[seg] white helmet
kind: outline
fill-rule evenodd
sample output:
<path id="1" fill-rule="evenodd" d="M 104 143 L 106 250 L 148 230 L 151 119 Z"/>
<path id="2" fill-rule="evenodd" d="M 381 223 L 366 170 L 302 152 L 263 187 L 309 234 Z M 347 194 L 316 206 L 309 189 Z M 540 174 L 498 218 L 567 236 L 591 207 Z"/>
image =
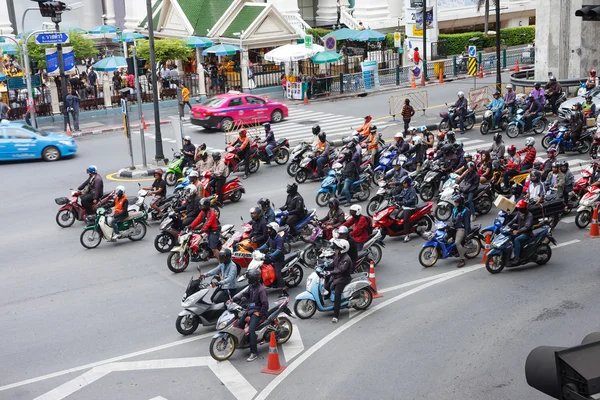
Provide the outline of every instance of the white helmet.
<path id="1" fill-rule="evenodd" d="M 506 89 L 513 89 L 513 88 L 512 84 L 507 84 L 506 87 Z"/>
<path id="2" fill-rule="evenodd" d="M 121 191 L 123 195 L 126 193 L 126 190 L 124 186 L 120 185 L 116 187 L 115 192 L 115 193 L 119 193 L 117 192 Z"/>
<path id="3" fill-rule="evenodd" d="M 464 97 L 464 93 L 463 91 L 459 91 L 457 94 L 457 95 L 459 98 L 463 98 Z"/>
<path id="4" fill-rule="evenodd" d="M 404 140 L 404 136 L 403 133 L 399 132 L 395 134 L 394 137 L 395 138 L 403 138 Z"/>
<path id="5" fill-rule="evenodd" d="M 267 225 L 268 228 L 272 228 L 275 232 L 278 232 L 280 228 L 278 224 L 276 222 L 272 222 Z"/>
<path id="6" fill-rule="evenodd" d="M 184 191 L 187 197 L 192 197 L 197 194 L 197 188 L 195 185 L 191 184 L 189 184 L 189 185 L 185 187 Z"/>
<path id="7" fill-rule="evenodd" d="M 340 253 L 345 254 L 343 253 L 347 253 L 350 247 L 348 241 L 344 239 L 335 238 L 330 240 L 331 246 L 334 250 L 340 250 Z"/>
<path id="8" fill-rule="evenodd" d="M 420 145 L 422 142 L 422 137 L 420 136 L 415 136 L 413 139 L 413 144 L 416 145 Z"/>
<path id="9" fill-rule="evenodd" d="M 535 139 L 531 137 L 529 137 L 525 140 L 525 144 L 527 147 L 535 145 Z"/>
<path id="10" fill-rule="evenodd" d="M 360 215 L 362 212 L 362 207 L 360 205 L 356 204 L 352 205 L 351 205 L 349 210 L 351 211 L 355 211 L 356 213 Z"/>
<path id="11" fill-rule="evenodd" d="M 335 170 L 339 170 L 343 168 L 343 165 L 341 163 L 337 162 L 333 164 L 332 167 Z"/>
<path id="12" fill-rule="evenodd" d="M 191 143 L 191 137 L 189 136 L 185 136 L 184 139 L 184 141 L 190 141 Z"/>
<path id="13" fill-rule="evenodd" d="M 189 175 L 190 179 L 191 177 L 195 177 L 198 178 L 199 176 L 199 175 L 198 171 L 194 170 L 190 172 Z"/>

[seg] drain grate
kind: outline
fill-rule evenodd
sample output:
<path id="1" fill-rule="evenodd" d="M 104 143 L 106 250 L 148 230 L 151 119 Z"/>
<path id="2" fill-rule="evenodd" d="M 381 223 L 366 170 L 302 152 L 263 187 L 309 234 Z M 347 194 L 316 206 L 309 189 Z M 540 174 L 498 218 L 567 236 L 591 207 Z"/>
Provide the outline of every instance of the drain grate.
<path id="1" fill-rule="evenodd" d="M 310 120 L 303 120 L 301 121 L 297 121 L 296 124 L 305 125 L 312 125 L 320 123 L 318 121 Z"/>

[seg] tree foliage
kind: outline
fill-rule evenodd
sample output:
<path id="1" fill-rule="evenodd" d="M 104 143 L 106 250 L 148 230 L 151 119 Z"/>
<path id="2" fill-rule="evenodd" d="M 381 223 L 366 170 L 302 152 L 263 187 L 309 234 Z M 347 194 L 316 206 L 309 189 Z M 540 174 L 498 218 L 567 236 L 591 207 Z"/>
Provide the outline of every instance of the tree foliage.
<path id="1" fill-rule="evenodd" d="M 70 39 L 70 43 L 64 46 L 67 47 L 73 47 L 76 60 L 82 60 L 96 56 L 98 54 L 98 50 L 94 46 L 93 40 L 89 39 L 78 33 L 74 32 L 70 32 L 69 35 Z M 46 68 L 45 48 L 54 48 L 54 45 L 40 45 L 35 42 L 35 38 L 33 36 L 28 43 L 29 59 L 38 61 L 39 68 Z"/>
<path id="2" fill-rule="evenodd" d="M 464 49 L 464 47 L 473 44 L 469 40 L 475 37 L 479 38 L 477 45 L 479 51 L 485 48 L 496 46 L 496 42 L 495 35 L 485 35 L 481 32 L 466 32 L 455 34 L 439 34 L 439 40 L 446 40 L 448 45 L 448 55 L 460 54 Z M 505 28 L 500 30 L 501 44 L 508 47 L 529 44 L 535 39 L 535 26 Z"/>
<path id="3" fill-rule="evenodd" d="M 157 62 L 164 63 L 170 60 L 176 60 L 189 61 L 189 59 L 193 57 L 195 51 L 191 48 L 186 46 L 183 40 L 176 38 L 168 38 L 164 39 L 158 39 L 154 41 L 154 48 Z M 138 56 L 149 61 L 150 57 L 149 40 L 141 40 L 137 42 L 137 52 Z"/>

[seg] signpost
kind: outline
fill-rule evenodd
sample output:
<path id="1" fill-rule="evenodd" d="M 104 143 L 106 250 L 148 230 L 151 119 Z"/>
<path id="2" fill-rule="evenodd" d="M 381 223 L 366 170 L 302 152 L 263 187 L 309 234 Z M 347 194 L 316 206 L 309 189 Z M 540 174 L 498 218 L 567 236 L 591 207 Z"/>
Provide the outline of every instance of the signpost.
<path id="1" fill-rule="evenodd" d="M 476 46 L 472 46 L 472 45 L 468 47 L 468 56 L 472 58 L 475 58 L 476 56 Z"/>
<path id="2" fill-rule="evenodd" d="M 68 34 L 63 32 L 57 32 L 55 33 L 44 33 L 36 35 L 36 43 L 41 45 L 54 44 L 68 44 L 70 39 Z"/>
<path id="3" fill-rule="evenodd" d="M 128 141 L 128 151 L 131 158 L 131 165 L 130 169 L 135 169 L 132 147 L 131 133 L 130 129 L 129 110 L 128 102 L 126 98 L 127 94 L 131 91 L 127 88 L 121 90 L 122 97 L 121 102 L 121 109 L 123 114 L 124 120 L 124 132 L 126 137 Z"/>
<path id="4" fill-rule="evenodd" d="M 468 75 L 474 77 L 474 87 L 476 88 L 477 67 L 477 59 L 474 57 L 470 57 L 468 61 Z M 469 48 L 469 54 L 471 53 Z"/>
<path id="5" fill-rule="evenodd" d="M 325 49 L 331 51 L 336 51 L 336 44 L 337 46 L 336 39 L 333 37 L 327 37 L 325 41 Z"/>
<path id="6" fill-rule="evenodd" d="M 307 36 L 305 36 L 304 41 L 305 47 L 309 49 L 312 49 L 313 45 L 313 37 L 309 35 Z"/>

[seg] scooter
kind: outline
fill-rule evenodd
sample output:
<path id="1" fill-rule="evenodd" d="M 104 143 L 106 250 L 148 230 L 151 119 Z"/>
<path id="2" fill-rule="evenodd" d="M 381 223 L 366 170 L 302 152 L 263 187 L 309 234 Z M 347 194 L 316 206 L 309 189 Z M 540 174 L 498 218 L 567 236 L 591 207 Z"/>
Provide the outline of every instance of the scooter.
<path id="1" fill-rule="evenodd" d="M 304 274 L 303 269 L 299 263 L 301 259 L 299 251 L 297 251 L 284 255 L 284 266 L 281 271 L 286 287 L 291 288 L 298 286 L 302 281 Z M 250 270 L 257 269 L 260 271 L 261 278 L 263 283 L 266 288 L 276 288 L 277 282 L 274 268 L 272 264 L 265 264 L 265 255 L 256 249 L 252 255 L 253 258 L 246 271 L 246 275 Z"/>
<path id="2" fill-rule="evenodd" d="M 246 193 L 245 189 L 242 184 L 239 177 L 235 177 L 232 179 L 227 180 L 223 186 L 223 200 L 229 200 L 233 203 L 239 202 L 242 197 L 242 194 Z M 209 195 L 216 195 L 216 192 L 213 191 L 213 186 L 211 185 L 212 175 L 212 171 L 204 171 L 202 174 L 202 179 L 201 183 L 205 190 L 205 193 Z"/>
<path id="3" fill-rule="evenodd" d="M 155 248 L 158 252 L 163 253 L 170 252 L 178 241 L 180 231 L 173 226 L 180 223 L 181 219 L 175 211 L 171 211 L 165 219 L 164 218 L 159 227 L 160 231 L 155 238 L 154 243 Z"/>
<path id="4" fill-rule="evenodd" d="M 342 180 L 341 164 L 337 163 L 329 171 L 327 177 L 323 180 L 316 196 L 316 204 L 321 207 L 326 207 L 330 199 L 339 195 L 341 195 L 341 188 L 344 184 Z M 351 185 L 350 189 L 351 197 L 361 202 L 368 200 L 370 196 L 370 178 L 368 174 L 361 174 L 358 180 L 357 180 Z"/>
<path id="5" fill-rule="evenodd" d="M 184 308 L 179 314 L 176 320 L 176 328 L 179 333 L 186 336 L 195 332 L 200 323 L 204 326 L 214 326 L 217 321 L 226 310 L 225 302 L 230 299 L 227 292 L 218 287 L 219 279 L 213 276 L 210 283 L 205 282 L 201 276 L 197 279 L 191 278 L 185 291 L 180 305 Z M 239 279 L 237 285 L 236 290 L 236 294 L 247 288 L 247 282 L 243 279 Z M 197 271 L 202 274 L 199 266 Z"/>
<path id="6" fill-rule="evenodd" d="M 548 122 L 545 116 L 545 113 L 541 112 L 536 115 L 531 123 L 530 128 L 526 130 L 525 111 L 522 109 L 518 109 L 515 118 L 508 125 L 506 129 L 507 136 L 510 138 L 516 138 L 520 135 L 525 135 L 534 133 L 539 134 L 543 133 L 546 129 Z"/>
<path id="7" fill-rule="evenodd" d="M 381 229 L 383 239 L 387 236 L 395 237 L 403 235 L 404 231 L 403 208 L 395 203 L 389 207 L 375 214 L 373 218 L 373 232 L 377 229 Z M 410 223 L 410 233 L 417 233 L 420 237 L 426 232 L 431 230 L 434 222 L 431 215 L 433 206 L 433 202 L 427 202 L 424 206 L 418 207 L 414 209 L 412 214 L 409 219 Z"/>
<path id="8" fill-rule="evenodd" d="M 454 204 L 453 199 L 455 195 L 459 194 L 459 185 L 453 182 L 447 186 L 444 184 L 445 187 L 442 192 L 434 214 L 436 219 L 442 221 L 446 221 L 450 218 Z M 480 185 L 474 194 L 473 200 L 476 213 L 483 215 L 487 214 L 492 209 L 493 203 L 493 193 L 490 185 Z M 466 195 L 464 196 L 466 201 Z"/>
<path id="9" fill-rule="evenodd" d="M 559 131 L 563 131 L 566 132 L 568 128 L 565 126 L 560 126 L 558 122 L 558 120 L 555 120 L 549 127 L 541 142 L 543 148 L 547 150 L 550 145 L 551 141 L 555 139 L 559 132 Z"/>
<path id="10" fill-rule="evenodd" d="M 317 172 L 317 162 L 318 156 L 313 152 L 308 152 L 305 156 L 301 161 L 298 168 L 295 176 L 295 180 L 298 184 L 302 184 L 308 180 L 319 180 L 323 178 L 323 175 L 319 175 Z M 330 154 L 330 156 L 327 162 L 323 164 L 322 171 L 324 175 L 327 175 L 331 167 L 336 160 L 338 156 L 337 152 L 334 152 L 334 154 Z"/>
<path id="11" fill-rule="evenodd" d="M 551 112 L 552 110 L 552 105 L 550 101 L 552 95 L 548 95 L 546 90 L 545 98 L 545 102 L 543 107 L 545 112 Z M 567 100 L 567 96 L 565 92 L 561 90 L 559 96 L 556 101 L 556 108 L 559 109 L 561 104 Z"/>
<path id="12" fill-rule="evenodd" d="M 379 158 L 379 165 L 375 168 L 374 172 L 375 176 L 375 180 L 378 181 L 384 179 L 386 172 L 392 169 L 392 162 L 398 155 L 397 151 L 391 151 L 386 149 L 386 150 L 382 152 Z M 404 158 L 400 160 L 405 162 L 407 158 L 403 155 L 399 156 Z"/>
<path id="13" fill-rule="evenodd" d="M 72 193 L 70 197 L 61 197 L 55 198 L 55 203 L 60 206 L 55 219 L 57 223 L 60 227 L 65 228 L 72 226 L 76 220 L 79 221 L 84 221 L 87 215 L 85 209 L 81 204 L 81 192 L 71 188 Z M 115 190 L 101 198 L 99 202 L 95 206 L 96 208 L 103 207 L 106 209 L 112 208 L 114 205 Z"/>
<path id="14" fill-rule="evenodd" d="M 550 141 L 549 148 L 555 148 L 559 153 L 573 152 L 577 152 L 581 154 L 590 152 L 592 145 L 593 137 L 592 133 L 588 130 L 584 130 L 581 134 L 579 138 L 579 144 L 575 144 L 571 139 L 566 137 L 568 130 L 566 129 L 560 129 L 555 139 Z"/>
<path id="15" fill-rule="evenodd" d="M 425 202 L 431 201 L 439 192 L 441 184 L 442 179 L 445 173 L 442 170 L 442 166 L 438 163 L 433 163 L 428 171 L 425 175 L 422 184 L 420 185 L 420 189 L 419 194 L 422 200 Z"/>
<path id="16" fill-rule="evenodd" d="M 313 146 L 308 142 L 300 142 L 293 150 L 291 156 L 291 160 L 287 168 L 287 172 L 290 177 L 295 177 L 297 171 L 299 167 L 300 163 L 305 156 L 305 154 L 311 151 Z"/>
<path id="17" fill-rule="evenodd" d="M 246 315 L 244 308 L 233 302 L 227 303 L 227 309 L 218 320 L 216 326 L 217 331 L 212 340 L 209 347 L 212 358 L 218 361 L 224 361 L 230 358 L 237 348 L 249 348 L 249 324 L 247 323 L 244 330 L 238 327 L 238 320 L 244 315 L 248 323 L 250 316 Z M 290 301 L 289 297 L 280 297 L 268 311 L 266 319 L 259 324 L 256 331 L 258 345 L 270 342 L 271 333 L 276 336 L 278 346 L 284 344 L 291 338 L 293 331 L 293 326 L 290 320 L 286 317 L 279 315 L 284 313 L 291 317 L 294 317 L 288 307 Z M 249 290 L 246 288 L 244 292 Z"/>
<path id="18" fill-rule="evenodd" d="M 276 141 L 276 146 L 272 150 L 273 156 L 273 160 L 279 165 L 283 165 L 288 162 L 290 156 L 289 147 L 289 143 L 288 139 L 283 138 Z M 254 140 L 256 141 L 258 151 L 257 156 L 260 161 L 266 162 L 270 160 L 266 152 L 267 143 L 260 142 L 260 138 L 256 136 Z"/>
<path id="19" fill-rule="evenodd" d="M 173 160 L 169 162 L 167 170 L 165 174 L 165 181 L 168 186 L 176 186 L 177 180 L 183 176 L 183 171 L 182 167 L 184 158 L 182 153 L 176 151 L 173 156 Z"/>
<path id="20" fill-rule="evenodd" d="M 485 135 L 491 131 L 504 131 L 507 127 L 509 122 L 508 109 L 503 109 L 501 116 L 500 121 L 496 121 L 495 113 L 489 109 L 484 112 L 483 120 L 480 126 L 480 131 L 482 135 Z"/>
<path id="21" fill-rule="evenodd" d="M 591 221 L 592 215 L 593 210 L 599 206 L 600 206 L 600 188 L 594 186 L 590 186 L 587 193 L 582 197 L 579 203 L 579 207 L 577 210 L 577 214 L 575 222 L 578 228 L 583 229 L 587 227 Z"/>
<path id="22" fill-rule="evenodd" d="M 237 154 L 239 151 L 236 147 L 232 146 L 226 146 L 226 153 L 224 158 L 224 162 L 228 168 L 227 169 L 227 178 L 232 173 L 241 172 L 245 172 L 245 163 L 244 159 L 237 158 Z M 249 151 L 250 151 L 249 160 L 249 173 L 251 174 L 257 172 L 260 166 L 260 163 L 257 156 L 258 151 L 257 149 L 257 145 L 255 142 L 251 142 Z"/>
<path id="23" fill-rule="evenodd" d="M 495 219 L 493 224 L 481 229 L 481 238 L 484 243 L 488 243 L 486 237 L 490 235 L 490 244 L 496 236 L 500 231 L 504 225 L 506 221 L 508 214 L 506 211 L 500 210 L 497 215 Z"/>
<path id="24" fill-rule="evenodd" d="M 392 190 L 396 185 L 390 181 L 381 180 L 377 182 L 379 187 L 375 195 L 371 199 L 367 205 L 366 210 L 368 216 L 373 217 L 373 215 L 387 207 L 389 207 L 392 202 L 393 198 L 393 192 Z"/>
<path id="25" fill-rule="evenodd" d="M 290 254 L 291 248 L 291 244 L 301 240 L 312 232 L 315 222 L 313 222 L 317 219 L 316 210 L 312 209 L 307 211 L 307 216 L 298 223 L 295 227 L 296 235 L 291 235 L 289 226 L 282 223 L 283 217 L 288 215 L 288 211 L 275 210 L 275 218 L 280 227 L 280 234 L 282 234 L 284 239 L 285 252 Z"/>
<path id="26" fill-rule="evenodd" d="M 441 112 L 439 115 L 442 119 L 439 125 L 439 131 L 446 131 L 459 128 L 458 119 L 456 113 L 456 107 L 453 105 L 449 106 L 446 112 Z M 471 130 L 475 123 L 475 109 L 468 107 L 467 112 L 463 120 L 465 130 Z"/>
<path id="27" fill-rule="evenodd" d="M 445 259 L 451 257 L 459 257 L 455 240 L 456 230 L 447 226 L 444 222 L 436 222 L 436 232 L 426 232 L 423 236 L 427 241 L 423 246 L 419 254 L 419 261 L 422 266 L 426 268 L 431 267 L 440 259 Z M 476 258 L 479 254 L 482 247 L 479 235 L 480 229 L 480 225 L 473 225 L 470 231 L 465 237 L 463 244 L 466 249 L 465 258 L 470 259 Z"/>
<path id="28" fill-rule="evenodd" d="M 96 248 L 100 244 L 103 239 L 110 242 L 126 238 L 132 241 L 137 241 L 141 240 L 145 237 L 147 230 L 147 222 L 146 224 L 147 214 L 144 212 L 130 212 L 128 217 L 125 220 L 118 222 L 119 234 L 115 239 L 113 228 L 109 223 L 106 209 L 101 207 L 96 210 L 96 216 L 87 216 L 85 220 L 86 225 L 80 237 L 80 242 L 82 246 L 88 249 Z"/>
<path id="29" fill-rule="evenodd" d="M 492 274 L 500 273 L 504 268 L 515 267 L 532 262 L 542 265 L 546 264 L 551 258 L 552 254 L 550 243 L 556 245 L 557 243 L 551 234 L 551 228 L 548 226 L 543 226 L 533 230 L 531 238 L 525 242 L 521 250 L 520 258 L 518 262 L 511 261 L 510 257 L 512 252 L 514 239 L 515 237 L 509 227 L 504 227 L 492 242 L 492 250 L 488 253 L 486 263 L 486 269 Z"/>

